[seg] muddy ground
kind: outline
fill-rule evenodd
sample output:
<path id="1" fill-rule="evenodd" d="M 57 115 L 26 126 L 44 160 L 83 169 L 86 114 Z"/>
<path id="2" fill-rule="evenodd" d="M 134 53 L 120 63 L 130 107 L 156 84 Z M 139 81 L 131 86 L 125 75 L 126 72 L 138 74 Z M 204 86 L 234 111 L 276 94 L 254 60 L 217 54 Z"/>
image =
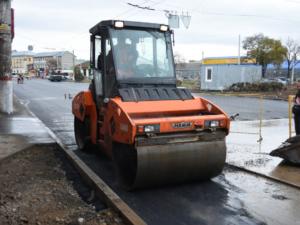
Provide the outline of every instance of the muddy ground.
<path id="1" fill-rule="evenodd" d="M 33 146 L 0 161 L 0 225 L 9 225 L 32 224 L 36 225 L 65 224 L 86 224 L 95 225 L 93 224 L 112 225 L 123 224 L 122 220 L 111 210 L 106 208 L 100 201 L 94 198 L 93 191 L 83 183 L 79 175 L 68 161 L 60 150 L 54 145 L 45 145 L 41 146 Z"/>

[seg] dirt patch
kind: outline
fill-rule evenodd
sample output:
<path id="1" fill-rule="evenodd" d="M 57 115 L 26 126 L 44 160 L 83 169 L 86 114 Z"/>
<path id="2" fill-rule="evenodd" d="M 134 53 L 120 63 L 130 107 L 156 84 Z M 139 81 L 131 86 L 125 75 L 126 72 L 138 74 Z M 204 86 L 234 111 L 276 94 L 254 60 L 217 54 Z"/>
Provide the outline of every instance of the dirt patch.
<path id="1" fill-rule="evenodd" d="M 8 225 L 32 224 L 37 225 L 41 224 L 45 225 L 56 224 L 88 224 L 92 225 L 97 224 L 123 224 L 120 218 L 110 209 L 105 209 L 105 207 L 99 200 L 94 198 L 93 191 L 83 183 L 79 175 L 62 153 L 55 145 L 49 145 L 45 146 L 34 146 L 27 149 L 1 161 L 0 162 L 0 225 Z"/>
<path id="2" fill-rule="evenodd" d="M 29 144 L 25 137 L 24 137 L 20 135 L 12 135 L 0 134 L 0 160 L 2 160 L 4 158 L 16 153 L 16 152 L 20 151 L 25 148 L 32 146 L 32 144 Z"/>

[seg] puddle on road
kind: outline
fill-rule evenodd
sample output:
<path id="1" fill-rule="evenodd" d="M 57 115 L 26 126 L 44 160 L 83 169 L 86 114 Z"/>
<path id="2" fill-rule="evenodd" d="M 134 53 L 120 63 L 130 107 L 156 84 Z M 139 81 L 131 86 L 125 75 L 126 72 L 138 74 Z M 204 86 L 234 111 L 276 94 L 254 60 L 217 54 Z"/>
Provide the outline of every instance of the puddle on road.
<path id="1" fill-rule="evenodd" d="M 262 132 L 262 141 L 258 143 L 259 135 L 259 126 L 258 128 L 259 121 L 252 121 L 232 122 L 232 131 L 227 139 L 227 163 L 258 173 L 294 186 L 300 187 L 300 168 L 282 163 L 284 161 L 280 158 L 270 156 L 269 153 L 281 145 L 288 137 L 288 119 L 283 119 L 279 120 L 263 121 Z M 281 195 L 274 194 L 274 197 L 278 199 L 283 199 L 286 197 L 280 197 Z M 245 181 L 240 181 L 242 186 Z"/>
<path id="2" fill-rule="evenodd" d="M 298 207 L 300 203 L 300 193 L 299 189 L 294 188 L 278 183 L 269 181 L 269 180 L 253 175 L 247 173 L 225 168 L 223 177 L 222 175 L 215 179 L 226 187 L 227 185 L 229 206 L 238 206 L 236 201 L 241 199 L 242 203 L 239 207 L 248 212 L 257 219 L 267 224 L 273 224 L 277 225 L 286 224 L 300 224 L 300 219 Z M 240 191 L 233 191 L 236 187 Z"/>
<path id="3" fill-rule="evenodd" d="M 226 141 L 228 150 L 227 159 L 227 163 L 250 170 L 255 172 L 282 180 L 288 183 L 295 184 L 300 186 L 300 168 L 282 164 L 282 158 L 274 157 L 269 156 L 269 153 L 281 145 L 288 137 L 288 119 L 281 119 L 279 120 L 273 120 L 263 121 L 262 132 L 262 141 L 258 143 L 259 137 L 259 121 L 245 121 L 233 122 L 231 132 Z"/>

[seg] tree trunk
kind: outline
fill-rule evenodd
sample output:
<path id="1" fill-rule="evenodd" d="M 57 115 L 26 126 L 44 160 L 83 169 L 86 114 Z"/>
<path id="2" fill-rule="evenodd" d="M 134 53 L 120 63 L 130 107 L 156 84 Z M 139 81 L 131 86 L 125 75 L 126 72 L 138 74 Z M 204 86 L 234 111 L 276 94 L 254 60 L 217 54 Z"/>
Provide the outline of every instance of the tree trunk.
<path id="1" fill-rule="evenodd" d="M 290 83 L 293 84 L 295 79 L 295 65 L 293 65 L 292 70 L 291 76 Z"/>
<path id="2" fill-rule="evenodd" d="M 288 63 L 287 66 L 287 78 L 290 78 L 291 64 L 291 62 L 290 61 L 286 62 Z"/>
<path id="3" fill-rule="evenodd" d="M 267 65 L 262 65 L 262 78 L 265 78 L 266 71 Z"/>
<path id="4" fill-rule="evenodd" d="M 11 0 L 0 0 L 0 112 L 8 113 L 8 114 L 12 113 L 13 109 L 13 95 L 11 75 Z"/>

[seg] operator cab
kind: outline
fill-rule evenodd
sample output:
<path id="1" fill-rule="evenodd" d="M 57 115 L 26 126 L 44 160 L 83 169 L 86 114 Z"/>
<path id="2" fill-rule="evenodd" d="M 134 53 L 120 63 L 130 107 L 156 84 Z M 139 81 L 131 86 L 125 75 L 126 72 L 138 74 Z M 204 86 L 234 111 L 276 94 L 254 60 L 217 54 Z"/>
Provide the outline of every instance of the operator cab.
<path id="1" fill-rule="evenodd" d="M 187 89 L 176 89 L 176 80 L 171 37 L 172 32 L 167 25 L 126 21 L 118 21 L 110 20 L 101 22 L 90 29 L 91 37 L 91 68 L 93 72 L 93 79 L 91 87 L 97 102 L 117 96 L 121 97 L 123 101 L 132 101 L 184 99 L 190 99 L 193 97 Z"/>

